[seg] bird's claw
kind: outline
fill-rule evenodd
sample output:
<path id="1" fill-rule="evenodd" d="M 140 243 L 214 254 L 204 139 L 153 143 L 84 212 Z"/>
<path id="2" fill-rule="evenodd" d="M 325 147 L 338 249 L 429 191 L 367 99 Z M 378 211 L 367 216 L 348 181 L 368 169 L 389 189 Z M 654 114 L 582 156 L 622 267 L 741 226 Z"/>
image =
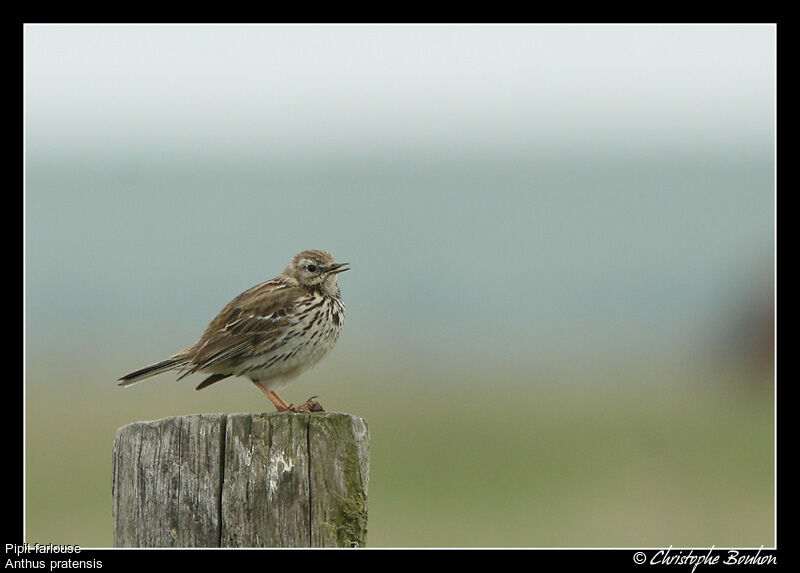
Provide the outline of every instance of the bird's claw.
<path id="1" fill-rule="evenodd" d="M 297 407 L 290 403 L 288 410 L 295 413 L 306 412 L 323 412 L 325 411 L 321 404 L 316 400 L 317 396 L 311 396 L 307 401 Z"/>

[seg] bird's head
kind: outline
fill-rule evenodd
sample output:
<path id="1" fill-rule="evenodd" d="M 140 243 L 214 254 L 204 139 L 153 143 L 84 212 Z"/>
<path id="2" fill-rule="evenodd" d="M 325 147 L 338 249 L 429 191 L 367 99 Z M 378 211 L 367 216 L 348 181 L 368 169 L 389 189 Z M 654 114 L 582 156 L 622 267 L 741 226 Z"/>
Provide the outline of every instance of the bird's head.
<path id="1" fill-rule="evenodd" d="M 301 286 L 309 288 L 321 288 L 326 294 L 333 295 L 338 292 L 337 275 L 349 269 L 348 263 L 336 263 L 334 257 L 325 251 L 317 250 L 306 250 L 296 255 L 284 271 L 283 275 L 295 280 Z"/>

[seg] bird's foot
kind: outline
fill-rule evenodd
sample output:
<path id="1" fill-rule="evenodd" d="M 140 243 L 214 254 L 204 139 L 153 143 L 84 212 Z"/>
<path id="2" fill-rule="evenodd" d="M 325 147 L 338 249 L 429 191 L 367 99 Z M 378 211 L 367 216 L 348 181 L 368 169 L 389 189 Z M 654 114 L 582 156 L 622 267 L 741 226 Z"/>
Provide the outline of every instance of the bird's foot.
<path id="1" fill-rule="evenodd" d="M 288 411 L 297 412 L 295 413 L 304 412 L 323 412 L 325 411 L 321 404 L 316 400 L 317 396 L 313 396 L 305 402 L 299 406 L 289 405 Z"/>

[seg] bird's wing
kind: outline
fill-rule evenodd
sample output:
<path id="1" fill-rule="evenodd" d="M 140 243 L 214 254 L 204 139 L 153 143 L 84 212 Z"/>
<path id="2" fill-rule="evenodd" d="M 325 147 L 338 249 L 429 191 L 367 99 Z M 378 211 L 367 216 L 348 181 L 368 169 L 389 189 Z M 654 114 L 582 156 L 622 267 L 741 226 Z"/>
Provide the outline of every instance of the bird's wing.
<path id="1" fill-rule="evenodd" d="M 251 357 L 268 352 L 280 345 L 291 326 L 297 323 L 298 304 L 308 297 L 308 293 L 300 287 L 276 279 L 249 289 L 230 302 L 211 323 L 196 345 L 190 349 L 191 359 L 182 370 L 179 379 L 198 371 L 212 368 L 216 370 L 230 368 L 233 374 L 237 365 Z"/>

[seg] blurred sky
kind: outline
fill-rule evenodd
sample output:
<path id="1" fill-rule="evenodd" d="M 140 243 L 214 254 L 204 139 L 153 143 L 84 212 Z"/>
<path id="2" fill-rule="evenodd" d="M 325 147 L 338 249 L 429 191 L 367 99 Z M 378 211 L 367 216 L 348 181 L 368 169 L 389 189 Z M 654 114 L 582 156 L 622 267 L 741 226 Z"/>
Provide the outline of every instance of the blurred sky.
<path id="1" fill-rule="evenodd" d="M 772 294 L 774 239 L 775 27 L 768 25 L 624 26 L 498 25 L 30 25 L 25 27 L 26 339 L 29 363 L 115 359 L 119 375 L 191 345 L 220 308 L 242 290 L 278 274 L 296 251 L 323 248 L 353 267 L 340 281 L 348 310 L 340 355 L 354 359 L 367 355 L 395 363 L 443 360 L 466 365 L 523 362 L 543 357 L 654 356 L 703 344 L 743 301 Z"/>

